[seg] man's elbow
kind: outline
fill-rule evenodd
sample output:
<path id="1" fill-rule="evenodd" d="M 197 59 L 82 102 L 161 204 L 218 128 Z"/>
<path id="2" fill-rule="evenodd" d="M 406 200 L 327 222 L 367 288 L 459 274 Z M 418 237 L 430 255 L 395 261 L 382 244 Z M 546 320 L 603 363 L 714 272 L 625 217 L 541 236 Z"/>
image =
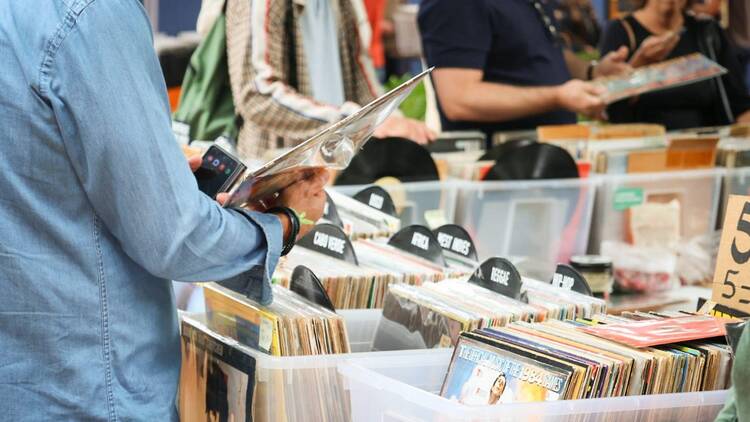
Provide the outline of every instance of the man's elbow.
<path id="1" fill-rule="evenodd" d="M 448 99 L 447 101 L 441 102 L 441 106 L 444 114 L 447 119 L 453 121 L 469 121 L 474 120 L 474 116 L 470 108 L 462 103 L 461 101 Z"/>

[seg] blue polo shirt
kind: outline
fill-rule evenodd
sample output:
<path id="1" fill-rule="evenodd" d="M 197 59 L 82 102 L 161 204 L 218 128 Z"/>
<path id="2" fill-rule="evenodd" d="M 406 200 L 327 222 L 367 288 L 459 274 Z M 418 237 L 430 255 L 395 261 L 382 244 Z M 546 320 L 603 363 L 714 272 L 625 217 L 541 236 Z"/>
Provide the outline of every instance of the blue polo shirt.
<path id="1" fill-rule="evenodd" d="M 539 13 L 529 0 L 422 0 L 418 19 L 423 45 L 423 51 L 428 65 L 440 68 L 458 68 L 479 69 L 484 72 L 484 81 L 527 87 L 560 85 L 572 79 L 564 60 L 561 44 L 555 42 L 553 37 L 545 26 Z M 498 131 L 533 129 L 540 125 L 575 123 L 576 117 L 573 113 L 562 110 L 539 114 L 516 120 L 492 123 L 448 120 L 440 109 L 443 130 L 481 130 L 489 135 Z M 540 0 L 547 14 L 554 24 L 552 0 Z"/>

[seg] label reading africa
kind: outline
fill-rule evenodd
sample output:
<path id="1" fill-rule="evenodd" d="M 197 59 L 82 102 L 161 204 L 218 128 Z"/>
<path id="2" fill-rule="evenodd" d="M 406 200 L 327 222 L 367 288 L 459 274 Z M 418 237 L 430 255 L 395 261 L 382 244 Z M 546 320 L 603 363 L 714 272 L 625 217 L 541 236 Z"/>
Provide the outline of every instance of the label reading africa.
<path id="1" fill-rule="evenodd" d="M 623 211 L 635 206 L 640 205 L 644 202 L 644 193 L 642 188 L 620 188 L 615 191 L 613 205 L 615 210 L 619 211 Z"/>

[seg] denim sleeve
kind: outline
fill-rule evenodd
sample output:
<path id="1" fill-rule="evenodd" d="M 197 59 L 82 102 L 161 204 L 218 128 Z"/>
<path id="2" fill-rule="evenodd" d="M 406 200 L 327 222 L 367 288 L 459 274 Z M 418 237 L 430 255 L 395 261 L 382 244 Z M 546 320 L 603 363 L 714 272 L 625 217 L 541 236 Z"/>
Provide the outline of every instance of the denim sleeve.
<path id="1" fill-rule="evenodd" d="M 187 281 L 230 280 L 235 289 L 244 291 L 264 302 L 270 301 L 270 279 L 279 257 L 283 235 L 280 222 L 276 216 L 242 210 L 226 210 L 201 192 L 171 131 L 169 109 L 164 80 L 153 47 L 148 18 L 138 0 L 106 1 L 94 0 L 76 13 L 50 42 L 40 73 L 39 85 L 42 97 L 51 104 L 63 139 L 63 153 L 67 154 L 82 186 L 98 217 L 119 242 L 128 256 L 151 273 L 163 278 Z"/>

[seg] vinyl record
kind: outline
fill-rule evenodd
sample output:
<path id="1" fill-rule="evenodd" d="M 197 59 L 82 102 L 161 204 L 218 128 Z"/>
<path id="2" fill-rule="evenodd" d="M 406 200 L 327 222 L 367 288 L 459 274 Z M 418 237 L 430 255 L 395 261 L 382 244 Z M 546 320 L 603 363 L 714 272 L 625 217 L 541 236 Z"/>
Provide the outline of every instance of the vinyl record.
<path id="1" fill-rule="evenodd" d="M 385 139 L 373 139 L 364 146 L 363 150 L 356 155 L 349 166 L 339 174 L 335 182 L 338 185 L 353 185 L 370 184 L 384 177 L 393 177 L 403 182 L 439 180 L 438 171 L 429 152 L 423 147 L 411 141 L 401 138 L 387 138 Z"/>
<path id="2" fill-rule="evenodd" d="M 511 152 L 517 149 L 536 143 L 536 141 L 532 139 L 513 139 L 502 143 L 495 146 L 489 150 L 483 155 L 479 159 L 479 161 L 494 160 L 498 160 L 498 158 Z"/>
<path id="3" fill-rule="evenodd" d="M 565 149 L 549 144 L 535 142 L 515 148 L 508 148 L 507 152 L 498 155 L 495 165 L 488 172 L 483 180 L 518 180 L 579 178 L 578 169 L 574 159 Z"/>

